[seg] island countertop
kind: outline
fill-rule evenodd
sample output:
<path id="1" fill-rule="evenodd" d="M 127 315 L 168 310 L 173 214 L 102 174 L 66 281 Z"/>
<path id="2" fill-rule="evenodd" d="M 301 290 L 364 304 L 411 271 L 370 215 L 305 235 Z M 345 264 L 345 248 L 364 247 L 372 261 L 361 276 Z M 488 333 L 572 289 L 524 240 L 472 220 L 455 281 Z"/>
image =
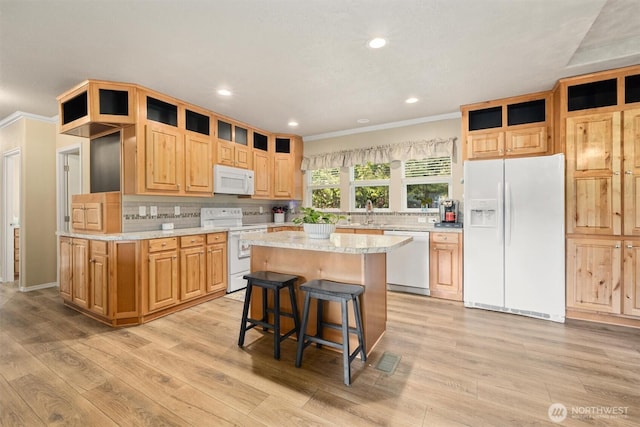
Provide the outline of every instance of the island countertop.
<path id="1" fill-rule="evenodd" d="M 410 242 L 413 238 L 406 236 L 384 235 L 352 234 L 332 233 L 329 239 L 315 239 L 307 237 L 306 232 L 296 231 L 282 231 L 273 233 L 248 233 L 241 236 L 241 243 L 256 246 L 290 249 L 295 249 L 326 252 L 357 254 L 387 253 Z"/>

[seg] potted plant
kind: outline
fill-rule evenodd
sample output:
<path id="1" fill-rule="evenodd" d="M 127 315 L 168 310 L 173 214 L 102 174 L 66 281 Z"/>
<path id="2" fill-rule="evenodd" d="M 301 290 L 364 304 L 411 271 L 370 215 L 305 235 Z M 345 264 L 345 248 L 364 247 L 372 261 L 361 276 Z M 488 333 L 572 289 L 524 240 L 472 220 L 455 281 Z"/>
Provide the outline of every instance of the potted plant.
<path id="1" fill-rule="evenodd" d="M 336 222 L 345 217 L 340 215 L 318 211 L 313 208 L 301 208 L 302 215 L 294 219 L 293 222 L 298 225 L 302 224 L 304 230 L 307 234 L 309 238 L 326 239 L 335 231 Z"/>
<path id="2" fill-rule="evenodd" d="M 420 199 L 421 204 L 421 208 L 424 210 L 428 209 L 429 205 L 433 202 L 433 199 L 430 197 L 425 197 Z"/>
<path id="3" fill-rule="evenodd" d="M 271 209 L 274 215 L 274 223 L 284 223 L 285 218 L 285 214 L 288 210 L 288 207 L 284 206 L 275 206 Z"/>

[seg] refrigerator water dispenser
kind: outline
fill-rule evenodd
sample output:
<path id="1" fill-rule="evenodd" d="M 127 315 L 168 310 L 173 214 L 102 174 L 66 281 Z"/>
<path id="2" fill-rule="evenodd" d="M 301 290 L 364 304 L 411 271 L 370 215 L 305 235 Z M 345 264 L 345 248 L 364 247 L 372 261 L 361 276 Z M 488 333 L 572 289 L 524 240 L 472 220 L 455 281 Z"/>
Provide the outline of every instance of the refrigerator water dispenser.
<path id="1" fill-rule="evenodd" d="M 497 213 L 498 203 L 497 199 L 473 199 L 468 202 L 469 210 L 469 218 L 466 223 L 473 227 L 496 227 L 498 217 Z"/>

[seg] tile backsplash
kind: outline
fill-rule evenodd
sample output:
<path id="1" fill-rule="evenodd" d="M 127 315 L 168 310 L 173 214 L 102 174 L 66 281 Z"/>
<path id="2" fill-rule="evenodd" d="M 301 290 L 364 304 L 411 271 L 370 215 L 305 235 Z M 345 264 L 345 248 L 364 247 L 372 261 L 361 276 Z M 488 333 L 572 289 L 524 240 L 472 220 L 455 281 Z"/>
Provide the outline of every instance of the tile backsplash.
<path id="1" fill-rule="evenodd" d="M 175 228 L 191 228 L 200 226 L 200 209 L 206 207 L 239 207 L 243 209 L 243 224 L 250 224 L 273 223 L 272 207 L 281 206 L 293 206 L 294 213 L 287 213 L 284 220 L 290 223 L 297 215 L 299 202 L 294 202 L 290 205 L 287 201 L 252 200 L 228 195 L 218 195 L 213 198 L 203 200 L 163 197 L 123 196 L 122 202 L 123 232 L 130 232 L 160 230 L 163 223 L 173 223 Z M 438 212 L 374 212 L 372 216 L 373 222 L 377 224 L 412 225 L 421 223 L 418 218 L 427 218 L 427 223 L 439 220 Z M 365 213 L 361 211 L 355 212 L 343 212 L 339 214 L 347 217 L 340 223 L 363 223 L 367 220 Z M 145 215 L 140 216 L 140 207 L 144 207 Z M 156 215 L 151 215 L 152 206 L 157 210 Z M 176 214 L 176 207 L 179 207 L 179 214 Z"/>

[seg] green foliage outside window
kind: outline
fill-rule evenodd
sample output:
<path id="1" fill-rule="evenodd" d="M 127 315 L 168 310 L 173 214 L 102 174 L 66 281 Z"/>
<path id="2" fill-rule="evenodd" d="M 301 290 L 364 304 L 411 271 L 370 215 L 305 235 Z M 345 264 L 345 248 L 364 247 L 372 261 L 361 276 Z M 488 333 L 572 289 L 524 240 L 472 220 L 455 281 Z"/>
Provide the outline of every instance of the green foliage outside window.
<path id="1" fill-rule="evenodd" d="M 366 201 L 371 200 L 374 208 L 389 208 L 389 186 L 363 186 L 355 188 L 355 200 L 356 208 L 366 208 Z"/>
<path id="2" fill-rule="evenodd" d="M 432 201 L 428 207 L 437 207 L 436 204 L 439 198 L 448 198 L 448 183 L 429 183 L 427 184 L 409 184 L 406 186 L 407 190 L 407 208 L 420 208 L 425 207 L 422 202 L 429 199 Z"/>
<path id="3" fill-rule="evenodd" d="M 322 188 L 312 190 L 312 207 L 320 209 L 327 209 L 331 208 L 340 209 L 340 188 Z"/>

